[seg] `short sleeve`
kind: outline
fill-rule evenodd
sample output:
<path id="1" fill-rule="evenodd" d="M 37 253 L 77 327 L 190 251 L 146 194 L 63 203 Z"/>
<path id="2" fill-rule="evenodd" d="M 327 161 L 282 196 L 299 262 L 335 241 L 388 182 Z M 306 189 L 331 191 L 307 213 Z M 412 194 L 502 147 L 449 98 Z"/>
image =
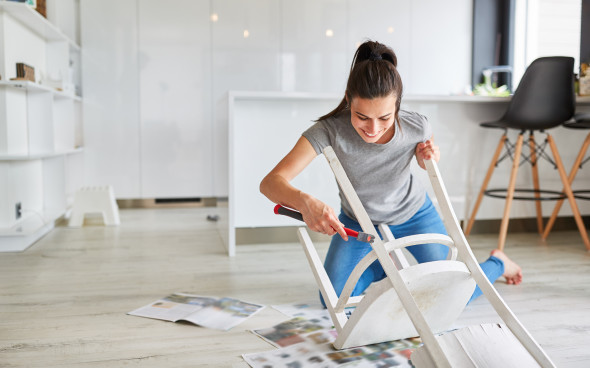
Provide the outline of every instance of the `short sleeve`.
<path id="1" fill-rule="evenodd" d="M 330 136 L 329 131 L 324 121 L 318 121 L 313 125 L 301 134 L 310 142 L 310 143 L 318 155 L 322 154 L 324 148 L 330 145 Z"/>
<path id="2" fill-rule="evenodd" d="M 432 129 L 427 117 L 423 115 L 419 114 L 418 114 L 420 117 L 422 121 L 423 131 L 423 141 L 425 141 L 429 140 L 432 136 Z"/>
<path id="3" fill-rule="evenodd" d="M 432 137 L 432 131 L 431 126 L 426 116 L 412 111 L 400 110 L 399 117 L 401 121 L 402 127 L 402 134 L 408 134 L 407 139 L 414 142 L 424 142 L 428 140 Z"/>

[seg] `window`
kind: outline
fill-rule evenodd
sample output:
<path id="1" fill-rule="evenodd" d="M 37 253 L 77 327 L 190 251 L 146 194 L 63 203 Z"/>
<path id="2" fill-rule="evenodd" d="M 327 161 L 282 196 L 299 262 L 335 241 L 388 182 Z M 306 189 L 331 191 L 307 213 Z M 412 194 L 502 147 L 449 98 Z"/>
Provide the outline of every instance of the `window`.
<path id="1" fill-rule="evenodd" d="M 575 71 L 579 71 L 582 0 L 516 0 L 514 47 L 514 68 L 513 85 L 516 87 L 528 65 L 537 58 L 545 56 L 570 56 L 575 58 Z"/>

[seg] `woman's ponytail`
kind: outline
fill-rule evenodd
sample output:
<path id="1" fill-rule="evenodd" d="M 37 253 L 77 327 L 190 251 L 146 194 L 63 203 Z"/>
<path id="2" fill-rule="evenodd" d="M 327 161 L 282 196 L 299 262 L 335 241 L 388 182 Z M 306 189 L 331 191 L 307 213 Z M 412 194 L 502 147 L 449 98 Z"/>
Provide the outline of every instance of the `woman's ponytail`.
<path id="1" fill-rule="evenodd" d="M 397 70 L 397 58 L 395 53 L 390 47 L 374 41 L 366 41 L 357 48 L 353 60 L 347 84 L 346 93 L 339 105 L 331 112 L 319 118 L 317 121 L 323 120 L 332 117 L 349 108 L 347 103 L 347 99 L 353 99 L 357 97 L 365 99 L 370 99 L 394 95 L 396 98 L 396 104 L 395 119 L 399 126 L 398 112 L 401 104 L 401 100 L 403 92 L 403 86 L 400 75 Z"/>

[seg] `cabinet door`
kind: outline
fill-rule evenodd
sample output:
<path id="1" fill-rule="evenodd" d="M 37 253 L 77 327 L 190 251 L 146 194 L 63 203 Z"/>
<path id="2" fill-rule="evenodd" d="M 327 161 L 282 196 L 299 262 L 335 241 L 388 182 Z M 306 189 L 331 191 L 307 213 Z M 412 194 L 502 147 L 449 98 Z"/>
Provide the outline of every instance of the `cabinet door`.
<path id="1" fill-rule="evenodd" d="M 217 21 L 212 22 L 213 98 L 215 129 L 215 165 L 214 169 L 215 185 L 215 196 L 224 197 L 228 195 L 228 91 L 276 91 L 280 89 L 280 39 L 281 21 L 278 0 L 254 0 L 246 1 L 224 0 L 213 0 L 211 12 Z M 277 130 L 267 134 L 273 139 L 281 133 Z M 277 127 L 281 122 L 281 118 L 277 116 Z"/>
<path id="2" fill-rule="evenodd" d="M 82 0 L 80 4 L 81 24 L 81 40 L 83 47 L 82 59 L 83 93 L 84 98 L 83 109 L 86 183 L 94 185 L 112 184 L 117 198 L 136 198 L 140 197 L 139 154 L 139 135 L 137 57 L 137 21 L 136 12 L 137 0 Z"/>
<path id="3" fill-rule="evenodd" d="M 281 91 L 332 93 L 344 95 L 350 64 L 354 50 L 350 51 L 347 29 L 350 23 L 348 19 L 357 17 L 348 17 L 347 12 L 349 6 L 348 2 L 333 0 L 306 0 L 290 1 L 281 2 Z"/>
<path id="4" fill-rule="evenodd" d="M 411 67 L 413 63 L 411 52 L 411 40 L 412 0 L 374 0 L 370 1 L 358 0 L 350 0 L 349 16 L 349 34 L 350 40 L 347 58 L 350 64 L 355 51 L 359 44 L 368 39 L 377 41 L 391 47 L 396 54 L 398 61 L 398 71 L 402 78 L 405 96 L 411 89 L 413 84 L 411 78 Z"/>
<path id="5" fill-rule="evenodd" d="M 167 2 L 159 0 L 143 0 L 138 2 L 139 37 L 141 146 L 141 181 L 143 198 L 205 197 L 213 195 L 213 132 L 211 112 L 211 96 L 210 21 L 209 2 L 186 0 Z"/>

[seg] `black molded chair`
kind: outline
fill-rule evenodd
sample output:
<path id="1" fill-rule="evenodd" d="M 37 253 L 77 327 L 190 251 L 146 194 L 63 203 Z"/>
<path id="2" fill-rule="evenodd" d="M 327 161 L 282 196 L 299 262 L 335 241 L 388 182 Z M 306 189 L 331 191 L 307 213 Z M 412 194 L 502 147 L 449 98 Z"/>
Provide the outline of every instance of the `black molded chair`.
<path id="1" fill-rule="evenodd" d="M 579 169 L 581 169 L 584 164 L 590 160 L 590 156 L 584 159 L 590 145 L 590 133 L 588 133 L 581 147 L 568 177 L 569 184 L 572 185 Z M 581 129 L 590 130 L 590 113 L 586 113 L 584 114 L 576 114 L 574 118 L 576 121 L 565 123 L 563 126 L 567 128 L 579 130 Z M 546 238 L 551 230 L 562 206 L 564 200 L 559 200 L 554 208 L 553 212 L 545 227 L 543 237 Z M 586 190 L 572 190 L 576 199 L 590 200 L 590 190 L 584 189 Z"/>
<path id="2" fill-rule="evenodd" d="M 500 230 L 498 249 L 504 248 L 508 227 L 511 204 L 513 200 L 529 200 L 536 201 L 537 220 L 539 233 L 544 235 L 541 205 L 541 200 L 559 200 L 568 199 L 573 211 L 575 219 L 586 247 L 590 250 L 590 242 L 553 137 L 544 131 L 559 126 L 571 119 L 575 111 L 575 98 L 573 80 L 573 71 L 574 59 L 570 57 L 544 57 L 534 60 L 527 69 L 503 116 L 497 121 L 481 123 L 481 127 L 503 129 L 504 131 L 491 162 L 465 231 L 466 236 L 470 233 L 478 210 L 484 195 L 499 198 L 505 198 L 505 207 Z M 540 189 L 538 167 L 537 163 L 540 158 L 547 160 L 557 168 L 564 188 L 563 192 Z M 512 168 L 508 188 L 487 190 L 487 186 L 496 166 L 507 157 L 512 159 Z M 515 186 L 518 169 L 521 164 L 521 159 L 531 164 L 534 189 L 517 189 Z M 522 153 L 525 131 L 529 131 L 529 140 L 530 155 Z M 507 136 L 509 128 L 520 131 L 515 144 L 511 143 Z M 535 140 L 534 132 L 545 134 L 546 138 L 540 146 Z M 545 151 L 548 145 L 552 153 L 553 159 Z M 514 196 L 514 192 L 530 194 Z M 504 147 L 507 153 L 500 157 Z"/>

